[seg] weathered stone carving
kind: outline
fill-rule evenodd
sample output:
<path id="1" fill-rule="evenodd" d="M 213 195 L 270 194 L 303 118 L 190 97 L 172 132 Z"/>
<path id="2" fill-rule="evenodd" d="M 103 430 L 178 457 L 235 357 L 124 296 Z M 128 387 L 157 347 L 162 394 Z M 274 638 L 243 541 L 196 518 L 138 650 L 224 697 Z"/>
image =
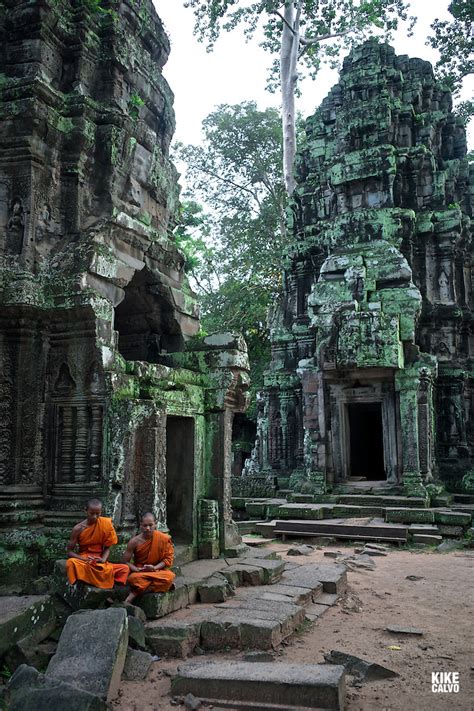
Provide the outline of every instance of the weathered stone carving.
<path id="1" fill-rule="evenodd" d="M 321 493 L 353 478 L 382 479 L 423 496 L 427 482 L 440 478 L 452 488 L 469 481 L 473 454 L 472 405 L 472 249 L 465 134 L 461 120 L 452 113 L 450 92 L 435 80 L 428 62 L 395 55 L 393 48 L 370 40 L 346 57 L 339 82 L 306 124 L 306 143 L 296 160 L 297 186 L 289 209 L 289 227 L 294 237 L 284 261 L 284 292 L 280 311 L 271 321 L 272 359 L 259 412 L 256 448 L 244 473 L 248 478 L 277 477 L 279 484 Z"/>
<path id="2" fill-rule="evenodd" d="M 8 2 L 0 23 L 0 132 L 0 432 L 0 519 L 10 545 L 2 559 L 2 580 L 8 581 L 10 555 L 15 559 L 22 526 L 35 521 L 34 558 L 42 569 L 64 548 L 64 537 L 90 495 L 101 495 L 119 530 L 134 532 L 139 516 L 148 510 L 197 556 L 199 543 L 198 499 L 217 501 L 219 519 L 216 553 L 240 541 L 229 510 L 232 415 L 247 408 L 248 366 L 245 342 L 227 333 L 204 342 L 199 336 L 198 306 L 183 273 L 184 260 L 172 236 L 177 199 L 176 172 L 167 155 L 174 126 L 172 94 L 161 72 L 169 51 L 169 42 L 151 0 L 115 0 L 102 4 L 64 0 L 36 0 L 30 4 Z M 170 449 L 181 455 L 182 483 Z"/>

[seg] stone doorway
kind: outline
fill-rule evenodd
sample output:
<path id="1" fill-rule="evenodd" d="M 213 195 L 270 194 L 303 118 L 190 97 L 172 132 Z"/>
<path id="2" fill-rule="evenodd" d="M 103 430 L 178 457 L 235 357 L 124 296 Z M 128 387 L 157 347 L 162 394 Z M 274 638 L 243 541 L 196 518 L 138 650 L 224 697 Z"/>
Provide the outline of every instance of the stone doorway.
<path id="1" fill-rule="evenodd" d="M 182 544 L 192 544 L 195 525 L 194 516 L 194 429 L 194 418 L 186 417 L 168 416 L 166 430 L 166 479 L 167 501 L 167 524 L 175 543 Z"/>
<path id="2" fill-rule="evenodd" d="M 384 463 L 384 444 L 382 414 L 382 407 L 380 402 L 348 403 L 347 412 L 349 428 L 349 444 L 350 478 L 363 479 L 370 481 L 379 481 L 387 479 Z"/>

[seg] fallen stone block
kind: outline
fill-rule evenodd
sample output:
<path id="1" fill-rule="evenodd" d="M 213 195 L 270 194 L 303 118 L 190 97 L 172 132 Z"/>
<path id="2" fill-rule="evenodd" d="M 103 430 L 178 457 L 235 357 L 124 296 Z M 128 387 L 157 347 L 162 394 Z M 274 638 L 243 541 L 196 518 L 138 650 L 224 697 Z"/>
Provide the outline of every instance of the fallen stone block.
<path id="1" fill-rule="evenodd" d="M 436 545 L 442 542 L 442 536 L 438 535 L 415 534 L 412 538 L 414 544 L 415 543 L 430 545 Z"/>
<path id="2" fill-rule="evenodd" d="M 409 533 L 412 535 L 416 534 L 427 535 L 439 535 L 440 531 L 439 527 L 435 525 L 421 524 L 411 524 L 409 527 Z"/>
<path id="3" fill-rule="evenodd" d="M 264 548 L 262 549 L 249 549 L 245 555 L 241 560 L 242 563 L 244 563 L 249 559 L 281 560 L 281 558 L 277 555 L 275 551 L 270 551 Z"/>
<path id="4" fill-rule="evenodd" d="M 240 564 L 236 564 L 222 570 L 221 574 L 229 580 L 232 584 L 236 577 L 238 581 L 237 586 L 244 585 L 262 585 L 264 582 L 264 570 L 260 567 Z"/>
<path id="5" fill-rule="evenodd" d="M 374 557 L 380 557 L 387 556 L 387 552 L 375 549 L 368 547 L 364 547 L 361 552 L 364 555 L 366 555 Z"/>
<path id="6" fill-rule="evenodd" d="M 424 634 L 423 631 L 417 628 L 411 627 L 391 626 L 387 626 L 385 631 L 395 634 L 410 635 L 421 636 Z"/>
<path id="7" fill-rule="evenodd" d="M 274 538 L 274 533 L 275 521 L 271 521 L 269 522 L 262 522 L 255 525 L 256 532 L 266 539 L 270 540 Z"/>
<path id="8" fill-rule="evenodd" d="M 368 555 L 366 553 L 354 556 L 348 556 L 343 558 L 343 563 L 351 569 L 364 569 L 371 570 L 375 569 L 376 565 L 375 561 Z"/>
<path id="9" fill-rule="evenodd" d="M 435 511 L 435 520 L 437 524 L 454 525 L 463 527 L 471 525 L 472 518 L 470 513 L 466 513 L 451 511 Z"/>
<path id="10" fill-rule="evenodd" d="M 5 695 L 6 708 L 10 711 L 64 711 L 106 711 L 106 705 L 102 699 L 97 696 L 76 687 L 40 673 L 36 669 L 22 664 L 16 671 L 8 683 Z"/>
<path id="11" fill-rule="evenodd" d="M 128 641 L 128 619 L 124 609 L 111 608 L 107 610 L 84 611 L 71 615 L 65 625 L 59 641 L 56 653 L 49 664 L 46 673 L 46 677 L 52 677 L 97 696 L 104 700 L 109 700 L 114 697 L 118 689 L 127 651 Z"/>
<path id="12" fill-rule="evenodd" d="M 183 698 L 183 703 L 185 707 L 189 711 L 198 711 L 196 710 L 202 707 L 201 699 L 196 698 L 193 694 L 189 693 Z"/>
<path id="13" fill-rule="evenodd" d="M 464 533 L 464 528 L 461 526 L 440 524 L 438 527 L 438 533 L 443 536 L 450 537 L 462 537 Z"/>
<path id="14" fill-rule="evenodd" d="M 171 657 L 184 658 L 191 655 L 200 642 L 200 632 L 201 622 L 194 622 L 188 623 L 184 621 L 165 620 L 158 623 L 153 623 L 147 626 L 146 631 L 146 639 L 147 645 L 152 652 L 160 656 L 167 656 Z"/>
<path id="15" fill-rule="evenodd" d="M 131 604 L 127 603 L 123 603 L 123 606 L 127 613 L 127 616 L 136 618 L 144 624 L 147 620 L 146 616 L 144 612 L 141 608 L 136 605 Z"/>
<path id="16" fill-rule="evenodd" d="M 27 596 L 5 596 L 0 598 L 0 656 L 4 655 L 9 648 L 13 647 L 19 642 L 27 638 L 33 639 L 38 642 L 47 637 L 54 629 L 57 623 L 57 618 L 53 598 L 48 595 L 29 595 Z"/>
<path id="17" fill-rule="evenodd" d="M 172 679 L 172 694 L 192 693 L 203 700 L 215 702 L 219 700 L 250 702 L 257 708 L 259 704 L 274 704 L 289 710 L 299 706 L 309 708 L 342 710 L 344 706 L 345 688 L 343 667 L 328 665 L 308 665 L 273 663 L 232 662 L 192 662 L 179 667 L 177 676 Z"/>
<path id="18" fill-rule="evenodd" d="M 140 681 L 145 679 L 150 669 L 153 662 L 153 658 L 152 655 L 144 651 L 136 650 L 129 647 L 127 651 L 125 662 L 122 675 L 126 680 L 133 681 Z"/>
<path id="19" fill-rule="evenodd" d="M 13 646 L 8 649 L 3 658 L 9 670 L 13 671 L 23 664 L 34 667 L 40 671 L 44 671 L 47 667 L 49 662 L 55 651 L 56 644 L 52 641 L 48 641 L 38 642 L 34 634 L 19 641 Z"/>
<path id="20" fill-rule="evenodd" d="M 367 549 L 376 550 L 380 552 L 384 552 L 386 553 L 390 551 L 390 548 L 386 546 L 379 544 L 370 542 L 369 544 L 369 542 L 365 544 L 364 548 Z"/>
<path id="21" fill-rule="evenodd" d="M 189 595 L 187 586 L 183 584 L 176 587 L 176 589 L 165 593 L 146 593 L 137 600 L 137 605 L 145 612 L 147 619 L 157 619 L 185 607 L 189 604 Z"/>
<path id="22" fill-rule="evenodd" d="M 318 587 L 318 583 L 322 583 L 323 587 L 323 592 L 332 593 L 339 593 L 343 591 L 347 585 L 347 574 L 345 566 L 338 564 L 311 564 L 307 565 L 302 565 L 297 569 L 285 572 L 281 580 L 281 584 L 287 584 L 314 589 Z"/>
<path id="23" fill-rule="evenodd" d="M 260 558 L 255 558 L 246 558 L 240 563 L 244 566 L 249 566 L 259 568 L 263 570 L 263 580 L 264 584 L 271 584 L 279 580 L 285 568 L 285 562 L 281 560 L 271 560 Z"/>
<path id="24" fill-rule="evenodd" d="M 197 588 L 198 597 L 201 603 L 216 603 L 225 601 L 232 595 L 234 594 L 233 590 L 227 578 L 222 575 L 215 575 L 200 583 Z"/>
<path id="25" fill-rule="evenodd" d="M 286 598 L 285 602 L 290 602 L 297 605 L 304 605 L 309 603 L 322 592 L 323 586 L 319 581 L 314 588 L 308 588 L 290 585 L 283 585 L 279 583 L 274 584 L 266 591 L 265 587 L 258 588 L 258 593 L 263 597 L 268 594 L 282 596 Z M 253 594 L 253 589 L 250 594 Z"/>
<path id="26" fill-rule="evenodd" d="M 136 617 L 132 617 L 128 616 L 128 623 L 129 645 L 134 648 L 140 649 L 144 650 L 146 646 L 145 633 L 145 628 L 142 622 Z"/>
<path id="27" fill-rule="evenodd" d="M 433 511 L 429 509 L 401 508 L 385 508 L 385 519 L 387 522 L 402 523 L 434 523 L 435 518 Z"/>
<path id="28" fill-rule="evenodd" d="M 200 629 L 200 644 L 204 650 L 221 650 L 227 648 L 241 648 L 241 625 L 242 619 L 238 616 L 233 617 L 229 615 L 212 618 L 203 622 Z"/>
<path id="29" fill-rule="evenodd" d="M 312 554 L 315 550 L 313 546 L 305 545 L 307 544 L 303 544 L 299 546 L 291 547 L 287 552 L 287 556 L 307 556 Z"/>
<path id="30" fill-rule="evenodd" d="M 333 650 L 329 653 L 324 655 L 325 660 L 329 663 L 344 667 L 348 673 L 355 676 L 361 681 L 373 681 L 383 679 L 399 677 L 398 673 L 383 666 L 337 650 Z"/>

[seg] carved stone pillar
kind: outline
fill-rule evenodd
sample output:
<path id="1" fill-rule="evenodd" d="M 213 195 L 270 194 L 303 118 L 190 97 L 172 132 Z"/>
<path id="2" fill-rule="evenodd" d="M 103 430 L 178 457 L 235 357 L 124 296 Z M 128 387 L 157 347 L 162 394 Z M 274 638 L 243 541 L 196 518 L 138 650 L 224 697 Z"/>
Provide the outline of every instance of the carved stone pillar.
<path id="1" fill-rule="evenodd" d="M 420 466 L 418 414 L 418 397 L 419 377 L 418 373 L 399 371 L 395 377 L 395 387 L 399 395 L 399 401 L 401 428 L 402 480 L 406 494 L 412 496 L 426 496 L 426 491 L 423 485 Z"/>

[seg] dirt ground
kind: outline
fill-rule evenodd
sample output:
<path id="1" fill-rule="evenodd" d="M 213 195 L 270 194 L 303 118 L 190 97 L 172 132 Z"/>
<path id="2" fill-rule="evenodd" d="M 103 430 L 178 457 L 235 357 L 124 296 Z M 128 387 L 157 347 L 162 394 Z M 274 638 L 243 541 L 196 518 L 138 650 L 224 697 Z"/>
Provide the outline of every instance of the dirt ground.
<path id="1" fill-rule="evenodd" d="M 275 662 L 321 663 L 329 650 L 343 651 L 386 666 L 400 674 L 398 678 L 354 686 L 352 677 L 347 677 L 347 711 L 407 711 L 442 710 L 471 711 L 474 707 L 473 683 L 474 667 L 474 626 L 472 612 L 474 601 L 474 550 L 458 551 L 444 554 L 392 549 L 386 557 L 377 557 L 375 570 L 348 571 L 349 588 L 347 594 L 308 630 L 297 635 L 286 645 L 277 650 Z M 146 680 L 142 682 L 123 682 L 113 708 L 122 711 L 143 711 L 176 709 L 169 696 L 170 676 L 182 662 L 178 660 L 161 660 L 155 662 Z M 285 557 L 290 544 L 271 543 L 267 547 L 278 552 L 284 559 L 304 563 L 321 561 L 330 562 L 323 555 L 325 551 L 338 550 L 350 553 L 354 548 L 344 545 L 324 547 L 305 557 Z M 431 690 L 431 672 L 459 672 L 460 688 L 459 693 L 434 694 Z M 415 627 L 424 631 L 422 636 L 395 635 L 384 631 L 388 625 Z M 202 656 L 198 659 L 239 658 L 241 654 Z M 406 579 L 414 574 L 419 580 Z M 400 649 L 389 649 L 391 645 Z"/>

